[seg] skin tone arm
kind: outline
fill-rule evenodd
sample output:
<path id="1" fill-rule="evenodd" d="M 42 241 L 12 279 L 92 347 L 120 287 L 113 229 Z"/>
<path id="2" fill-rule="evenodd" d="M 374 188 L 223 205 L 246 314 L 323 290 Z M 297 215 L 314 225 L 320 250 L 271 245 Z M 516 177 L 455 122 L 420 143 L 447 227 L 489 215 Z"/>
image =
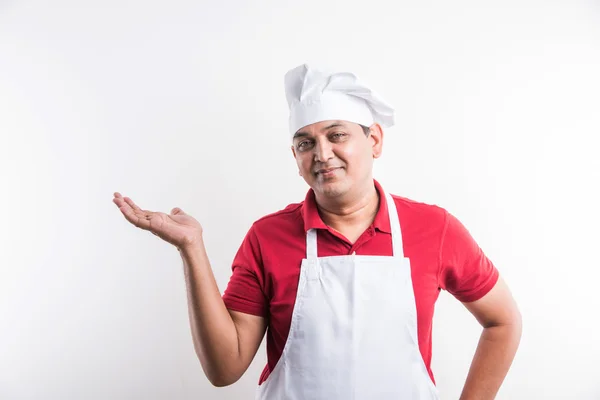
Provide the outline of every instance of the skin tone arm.
<path id="1" fill-rule="evenodd" d="M 515 355 L 521 338 L 522 326 L 521 316 L 516 304 L 505 282 L 500 278 L 494 288 L 485 296 L 479 300 L 468 303 L 463 303 L 468 310 L 472 313 L 484 328 L 469 371 L 466 382 L 459 400 L 490 400 L 494 399 L 511 365 Z"/>
<path id="2" fill-rule="evenodd" d="M 204 245 L 201 241 L 198 245 L 185 247 L 180 251 L 184 266 L 188 299 L 188 310 L 194 345 L 195 349 L 205 373 L 210 382 L 216 386 L 225 386 L 235 383 L 245 372 L 255 356 L 266 330 L 265 318 L 226 309 L 213 274 Z"/>
<path id="3" fill-rule="evenodd" d="M 202 229 L 199 223 L 177 207 L 169 214 L 141 210 L 132 200 L 115 192 L 114 202 L 129 222 L 135 226 L 148 231 L 177 247 L 182 258 L 186 282 L 189 318 L 195 350 L 207 377 L 214 386 L 227 386 L 237 381 L 247 369 L 256 354 L 266 330 L 265 318 L 229 310 L 225 307 L 210 265 L 202 237 Z"/>

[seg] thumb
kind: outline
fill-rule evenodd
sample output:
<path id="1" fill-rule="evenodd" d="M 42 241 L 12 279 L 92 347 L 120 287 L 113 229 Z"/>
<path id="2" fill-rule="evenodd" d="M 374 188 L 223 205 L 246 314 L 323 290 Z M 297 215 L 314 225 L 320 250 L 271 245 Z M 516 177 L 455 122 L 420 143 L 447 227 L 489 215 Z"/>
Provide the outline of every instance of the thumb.
<path id="1" fill-rule="evenodd" d="M 171 212 L 171 215 L 186 215 L 184 211 L 177 207 L 175 208 L 173 208 Z"/>

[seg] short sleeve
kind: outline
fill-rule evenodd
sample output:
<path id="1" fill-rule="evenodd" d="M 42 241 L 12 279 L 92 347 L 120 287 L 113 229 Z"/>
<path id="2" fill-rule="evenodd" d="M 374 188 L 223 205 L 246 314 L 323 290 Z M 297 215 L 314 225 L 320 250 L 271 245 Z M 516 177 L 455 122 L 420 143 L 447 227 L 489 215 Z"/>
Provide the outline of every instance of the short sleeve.
<path id="1" fill-rule="evenodd" d="M 262 287 L 263 280 L 262 275 L 263 268 L 259 242 L 253 226 L 246 235 L 234 258 L 232 265 L 232 274 L 223 295 L 223 300 L 227 308 L 232 310 L 254 315 L 267 317 L 266 302 Z"/>
<path id="2" fill-rule="evenodd" d="M 446 212 L 446 220 L 440 250 L 440 259 L 439 284 L 442 289 L 446 290 L 462 302 L 470 302 L 478 300 L 488 293 L 495 285 L 499 276 L 499 272 L 485 254 L 462 223 L 450 213 Z"/>

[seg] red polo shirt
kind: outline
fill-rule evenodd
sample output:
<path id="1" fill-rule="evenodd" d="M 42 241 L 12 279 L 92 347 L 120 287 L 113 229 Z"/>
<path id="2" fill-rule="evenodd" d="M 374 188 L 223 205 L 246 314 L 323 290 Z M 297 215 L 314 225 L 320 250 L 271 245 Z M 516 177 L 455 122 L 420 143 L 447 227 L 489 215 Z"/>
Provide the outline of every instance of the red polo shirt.
<path id="1" fill-rule="evenodd" d="M 306 255 L 306 232 L 312 228 L 318 229 L 318 257 L 350 254 L 392 256 L 392 243 L 386 196 L 380 196 L 380 206 L 373 223 L 354 244 L 324 224 L 317 210 L 314 192 L 309 190 L 304 202 L 289 205 L 285 209 L 262 218 L 252 225 L 236 255 L 232 267 L 233 273 L 223 296 L 227 309 L 265 317 L 268 321 L 267 342 L 267 364 L 258 383 L 263 382 L 274 368 L 282 353 L 289 332 L 299 278 L 301 261 Z M 402 232 L 404 255 L 411 260 L 411 273 L 417 310 L 419 347 L 430 376 L 434 380 L 431 368 L 432 321 L 435 303 L 442 288 L 463 302 L 471 302 L 479 299 L 490 291 L 498 279 L 498 272 L 492 263 L 484 254 L 467 230 L 458 220 L 442 208 L 417 202 L 401 197 L 392 195 L 398 212 Z M 378 182 L 374 181 L 376 188 L 381 195 L 382 189 Z"/>

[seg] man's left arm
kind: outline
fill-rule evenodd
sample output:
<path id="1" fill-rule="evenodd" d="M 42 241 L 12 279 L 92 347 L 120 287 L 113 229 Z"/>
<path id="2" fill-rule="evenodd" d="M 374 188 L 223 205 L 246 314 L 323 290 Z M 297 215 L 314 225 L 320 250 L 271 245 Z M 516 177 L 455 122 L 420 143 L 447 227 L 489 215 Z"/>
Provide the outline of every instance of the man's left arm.
<path id="1" fill-rule="evenodd" d="M 480 299 L 472 302 L 463 302 L 466 308 L 472 313 L 482 326 L 483 330 L 461 395 L 460 400 L 483 400 L 494 399 L 513 361 L 521 338 L 522 324 L 521 315 L 506 283 L 500 277 L 493 289 Z"/>

